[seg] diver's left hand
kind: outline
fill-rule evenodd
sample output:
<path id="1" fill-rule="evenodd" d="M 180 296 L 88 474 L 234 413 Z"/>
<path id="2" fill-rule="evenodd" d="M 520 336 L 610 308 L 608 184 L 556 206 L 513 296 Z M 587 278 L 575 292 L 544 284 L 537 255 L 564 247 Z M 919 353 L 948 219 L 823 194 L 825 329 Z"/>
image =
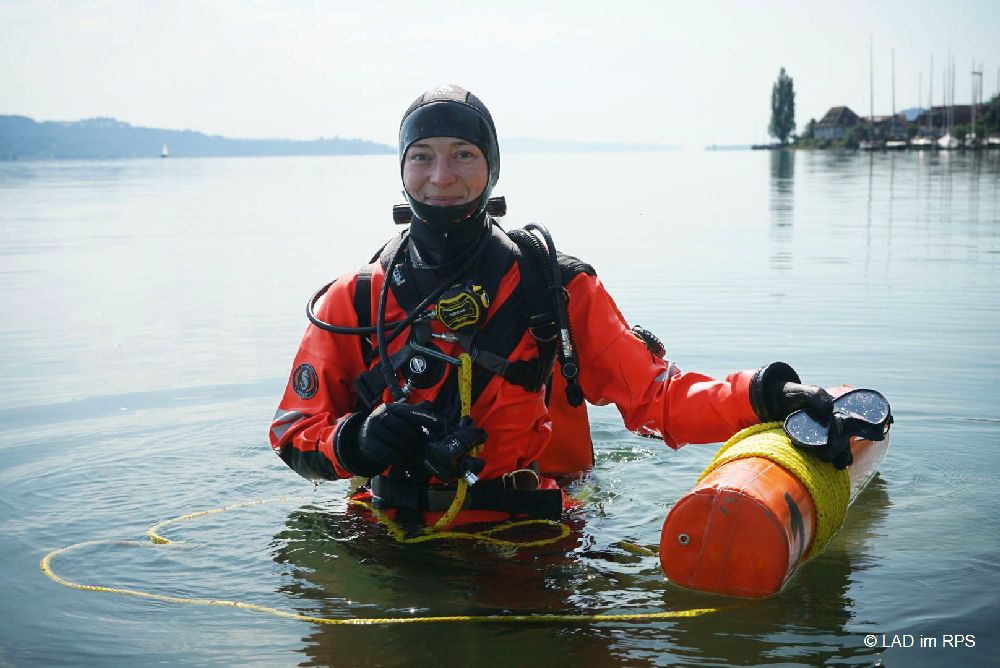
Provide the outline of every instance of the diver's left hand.
<path id="1" fill-rule="evenodd" d="M 824 425 L 828 424 L 833 410 L 833 397 L 824 389 L 818 386 L 802 384 L 799 375 L 791 366 L 783 362 L 774 362 L 759 369 L 751 382 L 750 390 L 751 402 L 758 417 L 762 422 L 782 421 L 795 410 L 804 409 L 812 417 Z"/>
<path id="2" fill-rule="evenodd" d="M 828 391 L 821 387 L 793 382 L 786 382 L 781 387 L 777 395 L 773 399 L 772 405 L 774 419 L 783 420 L 794 411 L 804 409 L 811 417 L 824 424 L 828 424 L 833 411 L 833 397 Z"/>

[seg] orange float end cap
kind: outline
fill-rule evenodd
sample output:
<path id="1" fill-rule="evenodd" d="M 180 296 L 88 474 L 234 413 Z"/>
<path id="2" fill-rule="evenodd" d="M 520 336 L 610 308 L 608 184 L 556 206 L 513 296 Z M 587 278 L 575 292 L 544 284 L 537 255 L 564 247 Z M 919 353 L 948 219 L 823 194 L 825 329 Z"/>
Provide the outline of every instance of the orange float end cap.
<path id="1" fill-rule="evenodd" d="M 735 596 L 758 597 L 776 593 L 795 569 L 812 540 L 815 524 L 815 507 L 805 487 L 783 468 L 766 459 L 751 457 L 730 462 L 712 472 L 691 491 L 676 503 L 665 520 L 661 534 L 660 553 L 661 566 L 668 579 L 683 587 Z"/>

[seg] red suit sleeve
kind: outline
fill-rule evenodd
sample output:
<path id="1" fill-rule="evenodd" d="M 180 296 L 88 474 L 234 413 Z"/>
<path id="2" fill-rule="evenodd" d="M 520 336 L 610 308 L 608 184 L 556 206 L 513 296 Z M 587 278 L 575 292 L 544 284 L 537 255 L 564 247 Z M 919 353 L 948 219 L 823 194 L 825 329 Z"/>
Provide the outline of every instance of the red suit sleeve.
<path id="1" fill-rule="evenodd" d="M 292 469 L 308 479 L 331 479 L 351 477 L 351 473 L 338 462 L 333 450 L 333 436 L 355 409 L 352 381 L 364 368 L 359 336 L 334 334 L 309 324 L 292 365 L 292 371 L 270 428 L 269 437 L 272 448 Z M 353 304 L 357 276 L 352 274 L 339 278 L 329 289 L 316 309 L 316 315 L 322 321 L 342 326 L 355 327 L 359 324 Z"/>
<path id="2" fill-rule="evenodd" d="M 643 342 L 632 333 L 611 297 L 597 277 L 581 273 L 568 284 L 570 320 L 580 362 L 580 381 L 586 400 L 595 405 L 616 404 L 628 429 L 641 433 L 661 436 L 670 447 L 677 448 L 687 443 L 706 443 L 726 440 L 736 431 L 759 422 L 750 400 L 750 385 L 755 371 L 735 372 L 721 381 L 699 373 L 678 371 L 675 365 L 652 354 Z"/>

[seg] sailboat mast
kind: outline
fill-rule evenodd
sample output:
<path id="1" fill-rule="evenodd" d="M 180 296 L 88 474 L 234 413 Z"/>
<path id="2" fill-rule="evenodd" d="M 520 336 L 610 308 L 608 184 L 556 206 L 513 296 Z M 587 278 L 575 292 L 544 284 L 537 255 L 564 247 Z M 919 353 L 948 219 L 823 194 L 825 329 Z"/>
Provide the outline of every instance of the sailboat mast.
<path id="1" fill-rule="evenodd" d="M 978 71 L 974 62 L 972 71 L 973 79 L 972 108 L 972 135 L 976 138 L 976 123 L 978 106 L 982 103 L 983 83 L 983 65 L 980 63 Z"/>
<path id="2" fill-rule="evenodd" d="M 923 101 L 922 96 L 922 72 L 919 73 L 918 96 L 918 102 L 917 106 L 918 110 L 923 107 L 922 106 Z M 918 132 L 919 130 L 919 110 L 917 115 L 918 123 Z"/>
<path id="3" fill-rule="evenodd" d="M 975 63 L 975 59 L 973 59 L 971 75 L 972 75 L 971 81 L 972 85 L 971 96 L 971 130 L 973 141 L 976 135 L 976 113 L 977 99 L 976 76 L 977 75 Z"/>
<path id="4" fill-rule="evenodd" d="M 954 112 L 955 90 L 955 78 L 956 68 L 954 55 L 950 54 L 950 66 L 949 87 L 950 91 L 949 98 L 949 134 L 952 134 L 954 123 Z"/>
<path id="5" fill-rule="evenodd" d="M 929 126 L 928 130 L 930 135 L 933 135 L 934 125 L 933 91 L 934 68 L 933 70 L 934 59 L 932 54 L 930 65 L 929 104 Z"/>
<path id="6" fill-rule="evenodd" d="M 891 138 L 895 138 L 896 134 L 896 120 L 895 97 L 895 75 L 894 52 L 894 48 L 891 51 L 891 80 L 892 84 L 891 88 L 892 94 L 892 115 L 890 129 L 891 127 Z"/>
<path id="7" fill-rule="evenodd" d="M 950 125 L 949 74 L 951 55 L 949 48 L 947 62 L 943 69 L 943 79 L 944 83 L 943 98 L 943 103 L 945 107 L 944 111 L 943 128 L 946 134 L 949 133 Z"/>
<path id="8" fill-rule="evenodd" d="M 870 105 L 869 128 L 869 141 L 873 143 L 874 105 L 874 84 L 873 61 L 873 36 L 870 34 Z M 998 81 L 1000 81 L 1000 71 L 998 71 Z"/>

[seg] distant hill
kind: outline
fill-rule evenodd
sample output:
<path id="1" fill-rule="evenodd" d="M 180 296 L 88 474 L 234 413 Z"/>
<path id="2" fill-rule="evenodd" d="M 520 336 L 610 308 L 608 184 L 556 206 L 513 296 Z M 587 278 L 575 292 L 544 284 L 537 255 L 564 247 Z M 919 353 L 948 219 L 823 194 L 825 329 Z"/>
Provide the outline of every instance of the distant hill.
<path id="1" fill-rule="evenodd" d="M 555 153 L 578 152 L 651 152 L 677 150 L 678 146 L 657 144 L 646 144 L 607 142 L 588 142 L 568 140 L 551 140 L 524 138 L 500 139 L 501 151 L 520 152 L 551 152 Z"/>
<path id="2" fill-rule="evenodd" d="M 111 118 L 96 118 L 72 122 L 37 122 L 25 116 L 0 115 L 0 160 L 49 159 L 151 158 L 160 156 L 162 145 L 168 146 L 170 157 L 211 157 L 361 154 L 394 154 L 397 148 L 364 140 L 335 138 L 306 141 L 271 139 L 233 139 L 187 130 L 173 130 L 139 127 Z"/>
<path id="3" fill-rule="evenodd" d="M 926 110 L 918 107 L 919 108 L 907 108 L 897 113 L 904 116 L 908 122 L 912 122 L 916 120 L 920 114 Z"/>

